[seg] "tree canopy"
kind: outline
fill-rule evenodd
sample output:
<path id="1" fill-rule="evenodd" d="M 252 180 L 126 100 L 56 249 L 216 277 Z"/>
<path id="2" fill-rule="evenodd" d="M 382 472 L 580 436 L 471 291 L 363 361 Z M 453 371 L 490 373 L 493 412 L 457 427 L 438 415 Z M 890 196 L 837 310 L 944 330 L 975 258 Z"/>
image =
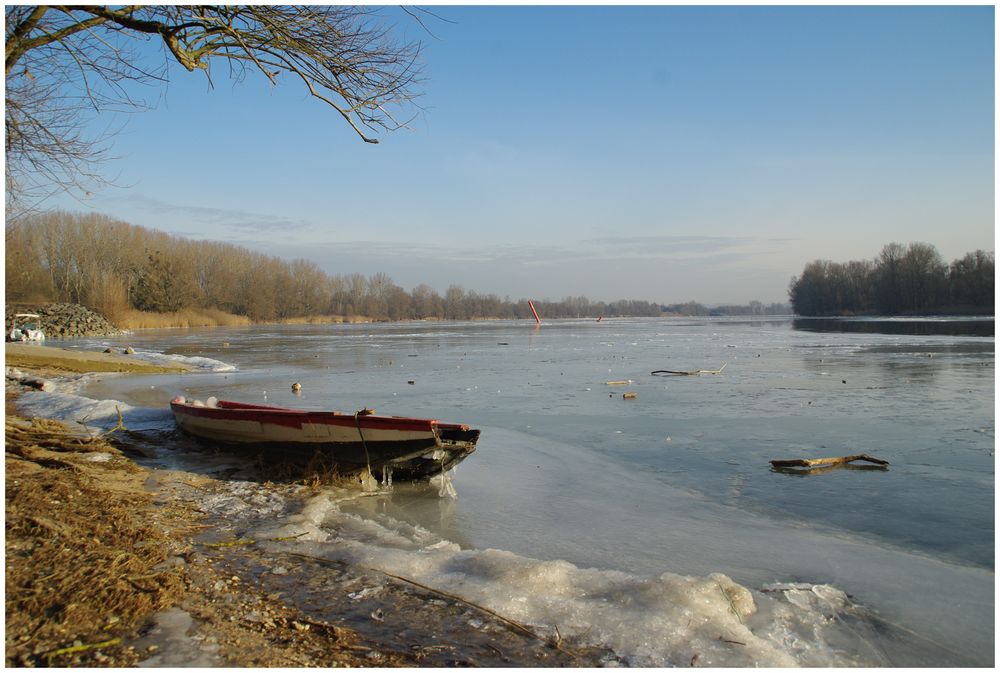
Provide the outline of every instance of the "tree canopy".
<path id="1" fill-rule="evenodd" d="M 46 6 L 7 5 L 5 35 L 7 207 L 64 190 L 81 190 L 101 181 L 95 168 L 108 155 L 110 133 L 94 138 L 86 129 L 93 116 L 104 111 L 133 111 L 145 107 L 134 85 L 158 85 L 166 83 L 172 61 L 190 72 L 202 71 L 212 85 L 213 63 L 222 63 L 227 77 L 239 82 L 255 71 L 274 84 L 289 78 L 337 113 L 366 143 L 378 143 L 373 134 L 402 127 L 409 120 L 396 118 L 418 97 L 420 42 L 398 42 L 377 18 L 377 7 L 226 5 L 214 6 L 110 6 L 88 5 Z M 161 45 L 163 59 L 152 62 L 141 48 L 149 42 Z"/>
<path id="2" fill-rule="evenodd" d="M 815 260 L 806 265 L 801 275 L 792 279 L 789 294 L 795 313 L 805 316 L 875 314 L 888 315 L 950 313 L 991 314 L 994 309 L 994 253 L 981 250 L 969 253 L 948 266 L 934 246 L 924 243 L 911 243 L 907 246 L 897 243 L 885 245 L 876 259 L 837 263 L 826 260 Z"/>

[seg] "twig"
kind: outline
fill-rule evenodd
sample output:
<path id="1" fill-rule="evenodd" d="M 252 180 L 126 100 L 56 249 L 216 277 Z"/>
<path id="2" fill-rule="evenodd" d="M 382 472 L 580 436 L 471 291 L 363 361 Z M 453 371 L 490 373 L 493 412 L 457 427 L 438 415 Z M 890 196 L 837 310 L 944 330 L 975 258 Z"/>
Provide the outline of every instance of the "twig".
<path id="1" fill-rule="evenodd" d="M 291 536 L 268 538 L 267 541 L 275 542 L 288 541 L 297 539 L 308 534 L 308 532 L 304 532 Z"/>
<path id="2" fill-rule="evenodd" d="M 538 634 L 523 624 L 502 615 L 491 609 L 463 598 L 459 596 L 424 584 L 411 579 L 384 571 L 370 568 L 363 568 L 367 570 L 377 572 L 396 580 L 407 583 L 429 592 L 466 605 L 485 613 L 499 620 L 514 630 L 548 645 L 559 651 L 576 658 L 576 654 L 561 647 L 561 638 L 547 638 Z M 289 552 L 291 555 L 323 563 L 331 563 L 328 559 L 309 555 L 297 552 Z"/>
<path id="3" fill-rule="evenodd" d="M 721 593 L 726 600 L 729 606 L 731 612 L 736 616 L 738 621 L 743 625 L 743 621 L 742 617 L 737 610 L 735 605 L 732 599 L 719 582 L 716 582 L 716 584 Z"/>
<path id="4" fill-rule="evenodd" d="M 65 654 L 73 654 L 94 649 L 98 649 L 115 645 L 119 645 L 122 641 L 120 637 L 116 637 L 109 640 L 95 643 L 71 646 L 57 649 L 47 652 L 42 655 L 49 664 L 53 657 Z"/>
<path id="5" fill-rule="evenodd" d="M 123 421 L 123 417 L 120 408 L 116 405 L 115 407 L 117 415 L 118 420 L 116 426 L 106 431 L 99 436 L 106 437 L 119 430 L 121 430 L 127 433 L 128 429 L 124 426 Z"/>
<path id="6" fill-rule="evenodd" d="M 242 546 L 257 544 L 256 540 L 248 538 L 239 538 L 237 539 L 223 542 L 213 543 L 205 543 L 205 547 L 216 548 Z"/>
<path id="7" fill-rule="evenodd" d="M 484 606 L 474 603 L 454 594 L 437 589 L 408 578 L 382 571 L 379 571 L 383 574 L 394 579 L 404 582 L 446 598 L 460 602 L 495 617 L 514 629 L 523 633 L 542 642 L 548 642 L 548 640 L 536 633 L 526 626 L 516 621 L 506 617 Z"/>

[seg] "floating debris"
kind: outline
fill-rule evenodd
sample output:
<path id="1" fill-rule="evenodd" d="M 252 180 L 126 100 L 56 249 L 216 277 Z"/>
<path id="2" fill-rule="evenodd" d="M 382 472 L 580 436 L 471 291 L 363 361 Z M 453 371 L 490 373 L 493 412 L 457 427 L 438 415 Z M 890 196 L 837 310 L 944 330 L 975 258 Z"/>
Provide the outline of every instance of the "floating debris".
<path id="1" fill-rule="evenodd" d="M 682 370 L 655 370 L 651 372 L 651 375 L 662 375 L 660 374 L 679 376 L 692 376 L 706 374 L 716 375 L 721 374 L 725 367 L 729 363 L 725 363 L 717 370 L 707 370 L 703 369 L 686 371 Z"/>
<path id="2" fill-rule="evenodd" d="M 873 457 L 867 454 L 859 454 L 850 456 L 807 459 L 775 460 L 770 461 L 771 465 L 776 468 L 802 467 L 807 468 L 841 465 L 855 461 L 865 461 L 884 467 L 889 465 L 889 461 Z"/>

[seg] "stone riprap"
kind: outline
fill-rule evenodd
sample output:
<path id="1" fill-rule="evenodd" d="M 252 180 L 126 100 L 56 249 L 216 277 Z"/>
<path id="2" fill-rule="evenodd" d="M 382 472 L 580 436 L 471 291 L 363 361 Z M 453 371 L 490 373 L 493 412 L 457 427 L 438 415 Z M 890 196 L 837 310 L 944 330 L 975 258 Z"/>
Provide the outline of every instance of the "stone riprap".
<path id="1" fill-rule="evenodd" d="M 25 322 L 29 322 L 41 329 L 47 339 L 60 339 L 80 337 L 107 336 L 119 335 L 124 333 L 99 314 L 81 305 L 61 303 L 35 307 L 6 307 L 5 316 L 5 335 L 9 335 L 15 323 L 15 315 L 19 313 L 37 314 L 39 318 L 18 319 L 16 325 L 20 326 Z"/>

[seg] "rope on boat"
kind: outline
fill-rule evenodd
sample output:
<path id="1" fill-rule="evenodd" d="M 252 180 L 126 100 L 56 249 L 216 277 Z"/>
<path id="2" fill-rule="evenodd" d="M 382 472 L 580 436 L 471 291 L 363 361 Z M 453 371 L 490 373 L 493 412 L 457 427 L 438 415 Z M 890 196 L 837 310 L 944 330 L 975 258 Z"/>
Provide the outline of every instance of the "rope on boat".
<path id="1" fill-rule="evenodd" d="M 366 458 L 366 463 L 369 476 L 371 473 L 370 457 L 360 424 L 359 416 L 363 413 L 359 411 L 354 414 L 357 429 L 359 433 Z"/>

